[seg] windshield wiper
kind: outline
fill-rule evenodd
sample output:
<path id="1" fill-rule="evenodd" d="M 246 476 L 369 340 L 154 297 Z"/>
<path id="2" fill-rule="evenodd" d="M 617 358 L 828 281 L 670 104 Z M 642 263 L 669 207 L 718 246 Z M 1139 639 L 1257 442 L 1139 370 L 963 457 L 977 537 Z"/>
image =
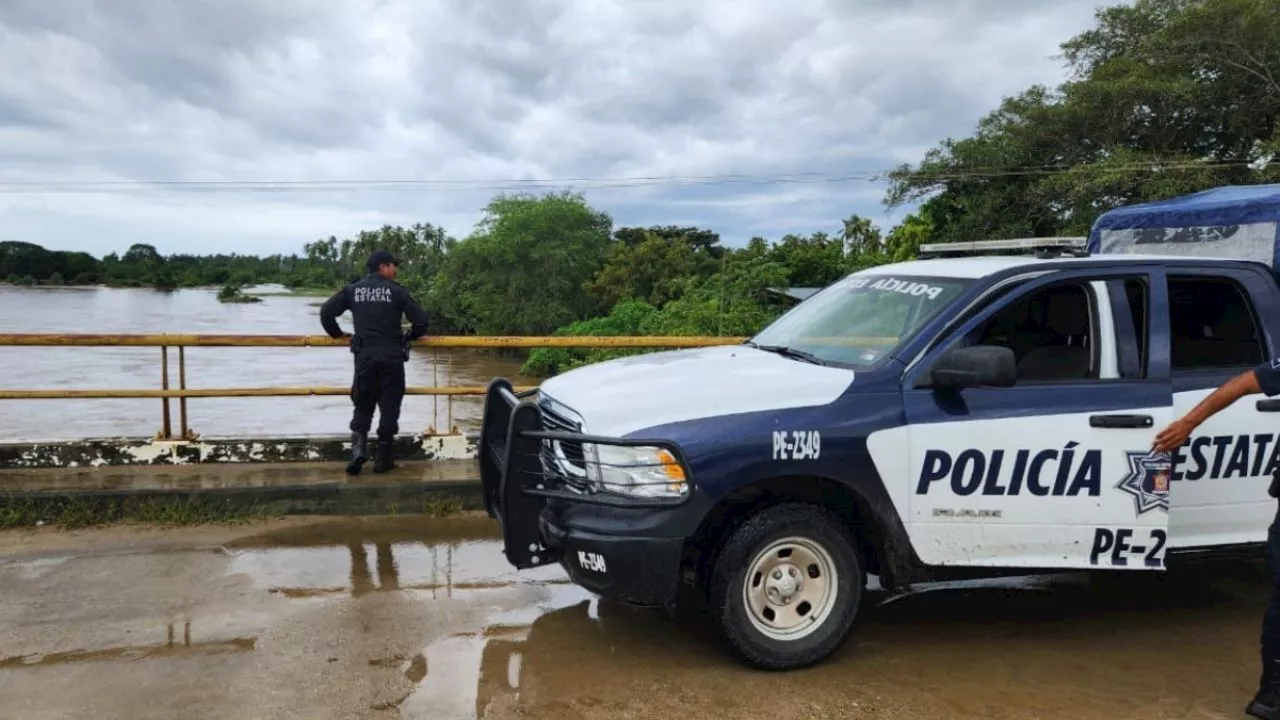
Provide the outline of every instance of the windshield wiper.
<path id="1" fill-rule="evenodd" d="M 747 342 L 746 345 L 763 351 L 776 353 L 785 356 L 800 359 L 818 365 L 826 365 L 825 361 L 810 353 L 783 345 L 761 345 L 751 342 Z"/>

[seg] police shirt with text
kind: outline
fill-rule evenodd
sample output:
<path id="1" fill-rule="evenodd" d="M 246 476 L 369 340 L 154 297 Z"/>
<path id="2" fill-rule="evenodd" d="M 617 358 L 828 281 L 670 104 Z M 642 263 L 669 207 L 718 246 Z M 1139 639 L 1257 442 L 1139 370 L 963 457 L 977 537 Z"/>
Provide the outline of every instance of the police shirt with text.
<path id="1" fill-rule="evenodd" d="M 1261 391 L 1264 395 L 1271 396 L 1280 395 L 1280 358 L 1276 358 L 1268 362 L 1266 362 L 1256 367 L 1254 372 Z"/>
<path id="2" fill-rule="evenodd" d="M 428 317 L 409 292 L 402 286 L 377 274 L 370 274 L 358 281 L 349 284 L 324 303 L 320 311 L 322 326 L 331 337 L 341 337 L 342 331 L 335 318 L 348 310 L 352 313 L 355 336 L 361 339 L 363 355 L 373 351 L 383 351 L 388 354 L 400 352 L 399 344 L 405 338 L 400 319 L 406 315 L 412 324 L 406 339 L 415 340 L 427 333 Z"/>

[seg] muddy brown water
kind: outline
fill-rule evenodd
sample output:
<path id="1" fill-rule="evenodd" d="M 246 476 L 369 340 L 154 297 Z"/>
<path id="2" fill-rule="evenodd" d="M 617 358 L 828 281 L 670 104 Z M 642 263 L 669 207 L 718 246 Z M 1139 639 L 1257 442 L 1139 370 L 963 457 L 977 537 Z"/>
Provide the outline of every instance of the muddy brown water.
<path id="1" fill-rule="evenodd" d="M 226 304 L 216 301 L 217 289 L 189 289 L 166 293 L 140 289 L 21 287 L 0 285 L 0 333 L 276 334 L 291 335 L 322 335 L 317 306 L 325 298 L 267 294 L 260 304 Z M 0 347 L 0 389 L 157 389 L 161 387 L 160 348 L 43 347 Z M 351 355 L 345 348 L 192 348 L 185 350 L 188 388 L 226 388 L 288 386 L 350 386 L 352 371 Z M 0 442 L 153 435 L 162 428 L 161 399 L 59 399 L 0 401 Z M 349 397 L 196 398 L 187 400 L 190 427 L 204 436 L 236 436 L 344 434 L 351 415 Z M 520 361 L 491 352 L 463 350 L 416 350 L 405 369 L 408 385 L 484 385 L 497 375 L 521 385 L 537 381 L 519 374 Z M 432 426 L 441 431 L 449 429 L 450 416 L 461 430 L 474 430 L 481 411 L 478 397 L 457 397 L 451 404 L 445 397 L 407 396 L 402 408 L 401 432 L 417 432 Z M 170 386 L 178 387 L 177 349 L 170 349 Z M 172 432 L 180 431 L 178 400 L 170 400 Z M 283 288 L 264 285 L 253 292 L 283 292 Z M 351 330 L 349 313 L 338 320 L 343 329 Z"/>
<path id="2" fill-rule="evenodd" d="M 1233 563 L 1167 575 L 1031 577 L 933 586 L 901 598 L 872 592 L 865 617 L 844 649 L 822 666 L 785 674 L 756 673 L 735 663 L 718 646 L 703 608 L 686 608 L 675 618 L 605 602 L 566 582 L 558 567 L 519 574 L 506 565 L 489 519 L 472 516 L 446 521 L 398 518 L 335 520 L 292 519 L 238 529 L 0 533 L 0 705 L 0 717 L 239 718 L 760 718 L 1236 718 L 1256 683 L 1258 622 L 1266 599 L 1266 575 L 1257 563 Z"/>

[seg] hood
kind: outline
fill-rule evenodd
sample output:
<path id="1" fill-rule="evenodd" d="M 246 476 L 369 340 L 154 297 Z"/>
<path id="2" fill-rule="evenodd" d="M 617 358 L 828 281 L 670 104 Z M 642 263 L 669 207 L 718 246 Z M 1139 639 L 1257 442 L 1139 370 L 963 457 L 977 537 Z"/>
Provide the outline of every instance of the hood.
<path id="1" fill-rule="evenodd" d="M 824 405 L 834 401 L 853 383 L 853 370 L 820 366 L 744 346 L 720 346 L 652 353 L 606 361 L 571 370 L 542 382 L 540 395 L 553 401 L 552 410 L 582 419 L 585 433 L 620 436 L 648 427 L 725 415 Z"/>

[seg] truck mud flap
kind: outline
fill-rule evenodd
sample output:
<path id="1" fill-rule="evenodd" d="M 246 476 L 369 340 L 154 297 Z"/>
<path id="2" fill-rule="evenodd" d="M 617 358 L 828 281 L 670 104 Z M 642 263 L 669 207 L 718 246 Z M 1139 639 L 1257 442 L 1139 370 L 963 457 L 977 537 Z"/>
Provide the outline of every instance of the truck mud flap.
<path id="1" fill-rule="evenodd" d="M 480 438 L 479 464 L 486 512 L 499 523 L 503 538 L 505 555 L 510 563 L 518 569 L 535 567 L 555 561 L 555 557 L 543 544 L 539 528 L 539 516 L 546 502 L 545 497 L 530 494 L 525 491 L 527 484 L 538 482 L 543 473 L 539 453 L 541 440 L 532 434 L 541 430 L 541 411 L 534 402 L 526 401 L 514 393 L 511 384 L 504 379 L 494 379 L 487 388 Z"/>

